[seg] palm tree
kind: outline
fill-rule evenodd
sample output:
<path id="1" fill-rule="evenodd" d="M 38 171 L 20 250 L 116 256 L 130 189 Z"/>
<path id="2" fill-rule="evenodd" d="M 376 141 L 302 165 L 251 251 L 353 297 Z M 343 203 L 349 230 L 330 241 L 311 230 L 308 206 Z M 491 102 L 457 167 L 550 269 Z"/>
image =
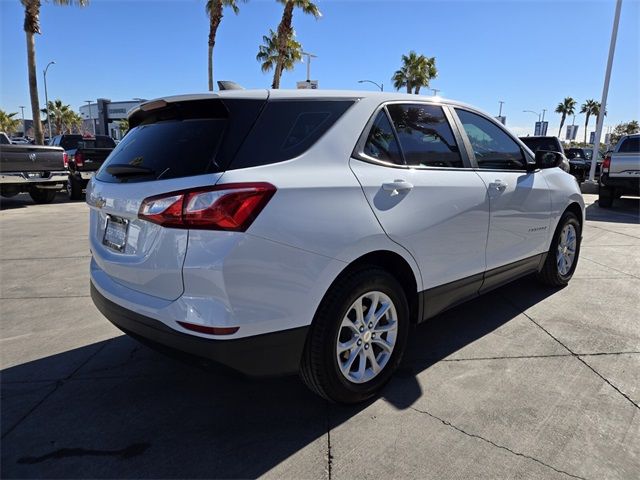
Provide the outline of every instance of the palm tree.
<path id="1" fill-rule="evenodd" d="M 128 119 L 124 118 L 126 119 L 120 119 L 118 122 L 118 126 L 123 136 L 128 132 L 130 128 Z"/>
<path id="2" fill-rule="evenodd" d="M 287 60 L 288 43 L 294 36 L 292 21 L 294 8 L 300 8 L 306 14 L 312 15 L 316 19 L 321 18 L 321 12 L 312 0 L 276 0 L 280 3 L 284 4 L 283 14 L 277 30 L 277 50 L 278 54 L 274 70 L 274 75 L 272 88 L 276 89 L 280 87 L 280 80 L 284 69 L 284 65 Z"/>
<path id="3" fill-rule="evenodd" d="M 208 58 L 208 85 L 209 91 L 213 91 L 213 52 L 215 44 L 217 31 L 223 16 L 223 7 L 230 7 L 236 15 L 239 13 L 239 8 L 237 4 L 237 0 L 207 0 L 205 7 L 206 12 L 209 18 Z M 248 0 L 240 0 L 245 2 Z"/>
<path id="4" fill-rule="evenodd" d="M 72 112 L 70 105 L 65 105 L 59 98 L 53 101 L 49 101 L 48 105 L 49 115 L 54 125 L 56 135 L 64 133 L 63 132 L 65 124 L 65 120 L 69 120 L 69 112 Z M 42 109 L 41 112 L 45 115 L 47 115 L 47 109 Z M 45 123 L 47 120 L 45 117 Z"/>
<path id="5" fill-rule="evenodd" d="M 271 29 L 269 35 L 263 36 L 263 45 L 260 46 L 256 59 L 261 62 L 261 70 L 266 73 L 275 68 L 280 57 L 278 53 L 277 42 L 277 34 Z M 295 32 L 293 32 L 287 43 L 282 67 L 283 71 L 293 69 L 296 63 L 302 59 L 302 47 L 300 43 L 295 40 Z"/>
<path id="6" fill-rule="evenodd" d="M 600 103 L 592 99 L 588 99 L 581 107 L 580 113 L 585 113 L 586 115 L 585 123 L 584 142 L 585 144 L 587 141 L 587 133 L 589 120 L 591 115 L 598 116 L 600 108 Z"/>
<path id="7" fill-rule="evenodd" d="M 8 113 L 1 109 L 0 110 L 0 131 L 5 132 L 9 136 L 14 133 L 18 129 L 21 122 L 20 120 L 12 117 L 17 116 L 17 112 L 12 113 Z"/>
<path id="8" fill-rule="evenodd" d="M 567 116 L 575 114 L 575 107 L 577 102 L 571 97 L 566 97 L 563 101 L 559 103 L 555 110 L 555 112 L 562 115 L 559 130 L 558 137 L 562 136 L 561 135 L 561 131 Z"/>
<path id="9" fill-rule="evenodd" d="M 419 94 L 421 87 L 428 87 L 430 80 L 437 77 L 438 72 L 435 63 L 435 57 L 426 57 L 422 54 L 418 55 L 415 51 L 410 51 L 409 55 L 402 55 L 402 65 L 400 69 L 395 72 L 392 78 L 393 83 L 396 90 L 406 87 L 408 93 L 412 93 Z"/>
<path id="10" fill-rule="evenodd" d="M 62 115 L 63 132 L 68 133 L 81 132 L 82 128 L 83 121 L 80 115 L 76 112 L 71 109 L 69 109 Z"/>
<path id="11" fill-rule="evenodd" d="M 34 129 L 34 133 L 36 144 L 44 144 L 44 139 L 43 132 L 41 123 L 36 71 L 35 44 L 35 39 L 34 35 L 40 33 L 40 17 L 41 0 L 20 0 L 25 9 L 24 29 L 26 34 L 28 70 L 29 87 Z M 83 6 L 87 5 L 89 0 L 52 0 L 56 5 L 66 5 L 75 4 L 79 6 Z"/>

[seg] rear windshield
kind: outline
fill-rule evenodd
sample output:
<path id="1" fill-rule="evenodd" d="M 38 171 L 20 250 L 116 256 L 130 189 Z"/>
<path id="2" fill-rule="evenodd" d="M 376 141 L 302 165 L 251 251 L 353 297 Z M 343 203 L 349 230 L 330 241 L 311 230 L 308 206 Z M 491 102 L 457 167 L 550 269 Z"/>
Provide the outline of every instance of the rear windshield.
<path id="1" fill-rule="evenodd" d="M 94 139 L 84 139 L 78 142 L 78 148 L 84 149 L 103 148 L 114 148 L 116 145 L 114 140 L 110 137 L 98 137 Z"/>
<path id="2" fill-rule="evenodd" d="M 197 102 L 186 102 L 182 104 L 172 104 L 164 110 L 152 113 L 138 125 L 131 129 L 113 151 L 97 175 L 98 180 L 108 182 L 139 182 L 186 177 L 224 171 L 258 116 L 264 102 L 253 100 L 226 100 L 223 105 L 220 100 L 208 100 Z M 108 166 L 125 165 L 141 167 L 139 175 L 114 176 L 107 172 Z"/>
<path id="3" fill-rule="evenodd" d="M 620 146 L 619 152 L 640 152 L 640 137 L 628 137 Z"/>
<path id="4" fill-rule="evenodd" d="M 60 138 L 60 146 L 66 150 L 70 150 L 80 148 L 92 149 L 95 148 L 115 148 L 115 142 L 110 136 L 98 136 L 94 138 L 85 138 L 80 135 L 66 135 Z"/>
<path id="5" fill-rule="evenodd" d="M 538 150 L 549 151 L 562 152 L 562 148 L 558 142 L 555 138 L 546 138 L 524 137 L 520 137 L 520 140 L 535 153 Z"/>

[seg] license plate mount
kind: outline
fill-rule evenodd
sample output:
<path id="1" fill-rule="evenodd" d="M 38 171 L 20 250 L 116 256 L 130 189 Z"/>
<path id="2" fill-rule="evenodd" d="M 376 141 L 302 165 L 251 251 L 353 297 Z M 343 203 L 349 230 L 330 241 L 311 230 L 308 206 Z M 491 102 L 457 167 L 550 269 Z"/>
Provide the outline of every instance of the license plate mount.
<path id="1" fill-rule="evenodd" d="M 118 252 L 124 252 L 126 245 L 129 222 L 128 220 L 117 216 L 109 215 L 107 218 L 103 240 L 103 244 L 109 248 Z"/>

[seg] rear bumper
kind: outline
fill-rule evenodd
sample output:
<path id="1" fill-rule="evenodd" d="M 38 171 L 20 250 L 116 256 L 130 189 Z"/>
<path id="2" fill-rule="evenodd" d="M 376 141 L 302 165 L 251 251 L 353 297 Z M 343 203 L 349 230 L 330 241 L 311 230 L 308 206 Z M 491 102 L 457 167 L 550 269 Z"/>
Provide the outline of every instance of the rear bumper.
<path id="1" fill-rule="evenodd" d="M 271 333 L 235 339 L 223 340 L 211 339 L 189 335 L 172 329 L 163 323 L 120 306 L 104 297 L 91 282 L 91 294 L 94 304 L 109 321 L 126 333 L 145 342 L 208 360 L 225 366 L 249 376 L 270 376 L 298 373 L 307 333 L 309 327 L 302 327 Z"/>
<path id="2" fill-rule="evenodd" d="M 26 185 L 53 184 L 61 184 L 67 182 L 68 176 L 66 171 L 55 171 L 53 172 L 46 172 L 45 176 L 40 176 L 43 172 L 9 172 L 0 174 L 0 184 L 5 185 Z"/>
<path id="3" fill-rule="evenodd" d="M 600 179 L 600 185 L 612 188 L 622 194 L 640 195 L 640 176 L 628 177 L 611 177 L 607 174 L 603 174 Z"/>

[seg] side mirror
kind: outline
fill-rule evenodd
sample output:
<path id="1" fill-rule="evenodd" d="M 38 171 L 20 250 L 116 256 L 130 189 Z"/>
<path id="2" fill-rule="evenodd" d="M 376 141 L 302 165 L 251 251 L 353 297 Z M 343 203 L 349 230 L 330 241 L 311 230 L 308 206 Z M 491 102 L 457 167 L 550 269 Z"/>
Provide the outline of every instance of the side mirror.
<path id="1" fill-rule="evenodd" d="M 559 167 L 564 169 L 564 163 L 566 163 L 565 158 L 561 153 L 557 152 L 541 150 L 537 150 L 535 153 L 535 167 L 538 168 L 543 169 Z"/>

